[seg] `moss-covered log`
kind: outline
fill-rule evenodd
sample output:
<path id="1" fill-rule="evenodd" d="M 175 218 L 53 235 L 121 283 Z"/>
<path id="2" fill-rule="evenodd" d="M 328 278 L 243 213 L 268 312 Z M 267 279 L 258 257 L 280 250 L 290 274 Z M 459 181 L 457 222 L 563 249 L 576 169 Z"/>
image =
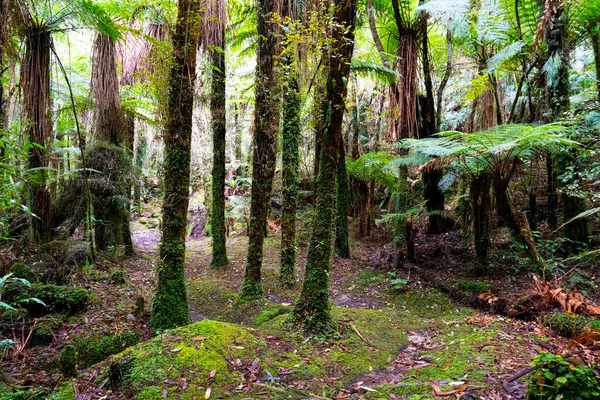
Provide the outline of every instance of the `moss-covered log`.
<path id="1" fill-rule="evenodd" d="M 335 254 L 343 258 L 350 258 L 350 253 L 348 235 L 348 209 L 350 193 L 349 180 L 346 166 L 345 153 L 345 147 L 343 139 L 340 142 L 340 157 L 337 170 L 336 190 L 335 201 L 336 206 L 335 239 Z"/>
<path id="2" fill-rule="evenodd" d="M 220 47 L 209 49 L 212 63 L 212 75 L 210 107 L 212 121 L 213 139 L 212 195 L 211 216 L 212 258 L 211 263 L 213 267 L 223 266 L 228 264 L 226 245 L 225 214 L 225 160 L 226 140 L 225 87 L 225 65 L 224 40 L 225 28 L 224 23 L 219 23 L 215 29 L 219 31 L 220 42 L 212 45 Z"/>
<path id="3" fill-rule="evenodd" d="M 280 280 L 283 285 L 291 286 L 296 283 L 295 273 L 296 253 L 296 216 L 297 208 L 299 164 L 300 160 L 299 151 L 299 143 L 301 134 L 300 127 L 300 120 L 301 102 L 296 74 L 290 70 L 286 72 L 286 84 L 284 85 L 282 147 L 282 185 L 283 189 L 281 227 L 281 263 Z M 289 55 L 286 66 L 289 69 L 294 68 Z"/>
<path id="4" fill-rule="evenodd" d="M 301 295 L 294 308 L 293 320 L 307 332 L 327 332 L 331 327 L 328 293 L 328 282 L 330 263 L 333 225 L 335 216 L 334 211 L 334 199 L 340 143 L 342 139 L 342 126 L 350 67 L 354 44 L 354 30 L 356 15 L 356 0 L 336 0 L 332 29 L 332 38 L 329 73 L 327 83 L 327 97 L 329 105 L 327 127 L 323 139 L 317 181 L 316 206 L 314 216 L 313 230 L 308 249 L 306 263 L 306 273 Z"/>
<path id="5" fill-rule="evenodd" d="M 164 136 L 165 146 L 164 175 L 164 191 L 162 225 L 162 239 L 160 247 L 160 256 L 157 268 L 158 282 L 153 304 L 150 324 L 154 333 L 189 323 L 189 309 L 184 278 L 185 246 L 189 197 L 192 121 L 196 62 L 196 41 L 198 37 L 199 4 L 191 0 L 179 0 L 177 22 L 173 36 L 173 61 L 170 71 L 168 105 L 168 125 Z"/>
<path id="6" fill-rule="evenodd" d="M 252 300 L 262 297 L 263 289 L 261 281 L 261 270 L 263 254 L 263 246 L 266 230 L 266 221 L 273 178 L 275 170 L 276 156 L 276 139 L 279 127 L 279 94 L 276 70 L 276 56 L 278 45 L 278 38 L 271 22 L 271 16 L 275 9 L 275 3 L 267 0 L 258 1 L 257 17 L 258 42 L 257 49 L 257 63 L 255 85 L 255 112 L 252 163 L 252 179 L 249 236 L 248 254 L 244 280 L 242 286 L 241 298 L 245 300 Z"/>

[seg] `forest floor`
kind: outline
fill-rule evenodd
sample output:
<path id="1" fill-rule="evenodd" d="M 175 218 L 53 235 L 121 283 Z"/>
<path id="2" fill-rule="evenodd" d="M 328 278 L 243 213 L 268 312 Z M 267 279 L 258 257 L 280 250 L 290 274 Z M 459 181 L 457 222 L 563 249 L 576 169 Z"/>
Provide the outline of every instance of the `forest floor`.
<path id="1" fill-rule="evenodd" d="M 479 277 L 481 271 L 474 267 L 470 250 L 462 245 L 459 232 L 432 236 L 421 235 L 417 243 L 418 265 L 403 263 L 400 269 L 393 269 L 395 253 L 382 233 L 376 229 L 370 238 L 351 241 L 351 259 L 335 258 L 330 273 L 330 296 L 340 331 L 329 337 L 306 340 L 289 329 L 286 316 L 301 288 L 287 289 L 277 285 L 279 258 L 279 235 L 273 231 L 266 240 L 263 264 L 264 300 L 251 304 L 240 304 L 237 299 L 244 271 L 248 237 L 230 237 L 227 244 L 230 266 L 218 269 L 210 268 L 211 250 L 209 237 L 188 240 L 186 268 L 192 322 L 204 321 L 151 340 L 148 325 L 160 236 L 158 227 L 150 228 L 138 219 L 133 223 L 135 256 L 119 258 L 105 256 L 91 269 L 83 269 L 71 281 L 88 289 L 93 294 L 86 312 L 60 318 L 51 345 L 27 347 L 16 356 L 3 360 L 4 380 L 26 386 L 57 389 L 56 400 L 78 395 L 77 399 L 246 398 L 318 398 L 421 399 L 454 396 L 469 399 L 525 399 L 526 385 L 523 379 L 508 384 L 506 380 L 526 368 L 538 353 L 548 351 L 560 353 L 574 344 L 540 325 L 531 314 L 513 318 L 492 313 L 500 291 L 507 297 L 527 297 L 532 279 L 518 270 L 511 280 L 504 273 L 486 274 L 486 280 Z M 126 350 L 128 367 L 139 375 L 124 386 L 114 382 L 114 370 L 122 358 L 116 356 L 83 370 L 78 379 L 65 382 L 57 370 L 60 351 L 67 343 L 87 343 L 83 348 L 102 345 L 102 338 L 108 335 L 117 336 L 129 330 L 135 332 L 144 343 Z M 297 279 L 301 282 L 309 228 L 300 227 Z M 198 361 L 198 352 L 206 346 L 221 349 L 207 364 L 224 357 L 214 368 Z M 144 298 L 145 313 L 135 318 L 133 309 Z M 113 282 L 113 272 L 123 270 L 125 283 Z M 495 301 L 480 295 L 493 289 Z M 256 348 L 240 339 L 249 334 Z M 211 325 L 206 319 L 236 325 Z M 156 374 L 163 367 L 171 372 L 167 375 Z M 217 336 L 228 338 L 226 343 L 216 342 Z"/>

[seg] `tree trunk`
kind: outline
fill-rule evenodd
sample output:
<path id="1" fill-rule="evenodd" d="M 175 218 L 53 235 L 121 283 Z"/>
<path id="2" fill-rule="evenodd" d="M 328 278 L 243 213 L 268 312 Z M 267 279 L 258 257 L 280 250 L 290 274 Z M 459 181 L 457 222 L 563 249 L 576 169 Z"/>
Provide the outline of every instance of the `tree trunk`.
<path id="1" fill-rule="evenodd" d="M 477 261 L 484 266 L 487 262 L 487 257 L 490 243 L 489 230 L 490 187 L 491 185 L 490 175 L 483 173 L 471 181 L 470 188 L 470 192 L 473 220 L 474 245 L 476 254 Z"/>
<path id="2" fill-rule="evenodd" d="M 296 220 L 298 189 L 299 164 L 300 160 L 299 151 L 299 143 L 301 136 L 300 118 L 301 102 L 297 78 L 295 71 L 286 71 L 286 84 L 284 85 L 283 106 L 282 161 L 282 185 L 283 197 L 281 222 L 281 262 L 280 281 L 283 285 L 292 286 L 296 283 L 295 273 L 296 253 Z M 286 58 L 286 69 L 294 68 L 289 54 Z"/>
<path id="3" fill-rule="evenodd" d="M 4 87 L 3 76 L 7 68 L 4 67 L 4 63 L 5 45 L 7 37 L 7 16 L 8 8 L 7 6 L 8 0 L 0 0 L 0 139 L 1 141 L 6 124 L 6 102 L 4 98 Z M 4 156 L 4 147 L 0 146 L 0 162 Z"/>
<path id="4" fill-rule="evenodd" d="M 105 34 L 97 34 L 94 44 L 93 57 L 91 90 L 94 100 L 94 125 L 91 136 L 91 145 L 86 156 L 87 167 L 94 172 L 92 178 L 98 183 L 91 187 L 95 224 L 97 248 L 100 251 L 112 250 L 115 254 L 120 254 L 122 249 L 131 254 L 133 250 L 129 227 L 130 213 L 130 195 L 131 183 L 129 177 L 132 167 L 129 148 L 132 144 L 133 134 L 127 127 L 121 106 L 116 60 L 116 42 Z"/>
<path id="5" fill-rule="evenodd" d="M 600 101 L 600 32 L 596 32 L 596 33 L 591 35 L 591 40 L 593 49 L 595 65 L 596 79 L 598 101 Z"/>
<path id="6" fill-rule="evenodd" d="M 192 122 L 196 63 L 196 49 L 198 34 L 199 4 L 191 0 L 178 0 L 178 16 L 173 39 L 173 61 L 169 80 L 168 113 L 168 125 L 164 137 L 165 146 L 163 218 L 162 223 L 162 239 L 160 247 L 160 255 L 157 268 L 158 280 L 150 324 L 154 333 L 189 323 L 189 309 L 184 278 L 184 272 L 189 196 Z"/>
<path id="7" fill-rule="evenodd" d="M 354 44 L 354 31 L 356 16 L 356 0 L 336 0 L 332 30 L 332 37 L 330 65 L 327 83 L 327 95 L 330 111 L 330 116 L 323 140 L 320 161 L 313 229 L 307 253 L 305 278 L 301 294 L 293 311 L 294 320 L 307 332 L 323 333 L 331 329 L 329 301 L 328 296 L 328 278 L 330 265 L 332 232 L 335 217 L 334 210 L 334 197 L 339 156 L 339 148 L 342 137 L 342 127 L 350 66 Z"/>
<path id="8" fill-rule="evenodd" d="M 38 26 L 33 22 L 27 29 L 26 36 L 26 51 L 22 66 L 21 84 L 23 92 L 23 99 L 24 117 L 30 123 L 26 129 L 26 134 L 31 142 L 39 146 L 32 147 L 29 153 L 30 185 L 30 210 L 36 216 L 31 218 L 32 238 L 33 243 L 44 243 L 51 240 L 51 200 L 49 191 L 46 187 L 47 183 L 46 172 L 44 168 L 48 167 L 48 155 L 52 141 L 52 129 L 50 111 L 50 62 L 51 40 L 50 33 L 45 25 Z"/>
<path id="9" fill-rule="evenodd" d="M 336 206 L 336 225 L 335 248 L 335 254 L 340 257 L 345 258 L 350 258 L 350 253 L 348 235 L 348 210 L 350 190 L 345 157 L 345 148 L 343 140 L 340 140 L 340 146 L 339 161 L 337 170 L 335 202 Z"/>
<path id="10" fill-rule="evenodd" d="M 259 0 L 258 15 L 258 33 L 257 62 L 255 92 L 255 127 L 252 164 L 252 180 L 248 254 L 244 280 L 242 287 L 241 298 L 247 301 L 261 298 L 263 291 L 261 280 L 261 271 L 267 214 L 269 205 L 269 200 L 276 163 L 276 141 L 279 125 L 279 94 L 276 70 L 276 64 L 278 40 L 274 27 L 270 22 L 275 5 L 271 0 Z"/>
<path id="11" fill-rule="evenodd" d="M 225 188 L 226 162 L 225 158 L 226 144 L 226 116 L 225 112 L 226 88 L 225 55 L 224 51 L 225 43 L 225 26 L 223 22 L 215 28 L 221 31 L 219 36 L 223 40 L 219 43 L 213 43 L 213 46 L 219 46 L 219 49 L 209 49 L 212 62 L 212 77 L 210 106 L 213 137 L 212 195 L 211 218 L 212 253 L 211 267 L 226 266 L 229 262 L 227 256 L 225 222 Z"/>

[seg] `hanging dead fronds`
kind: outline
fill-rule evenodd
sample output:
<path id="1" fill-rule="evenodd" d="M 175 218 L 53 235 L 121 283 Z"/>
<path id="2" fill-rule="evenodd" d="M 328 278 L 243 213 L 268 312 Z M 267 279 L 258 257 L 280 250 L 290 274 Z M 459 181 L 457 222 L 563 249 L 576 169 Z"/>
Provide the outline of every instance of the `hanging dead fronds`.
<path id="1" fill-rule="evenodd" d="M 121 75 L 120 82 L 122 86 L 126 85 L 130 85 L 136 82 L 142 81 L 156 72 L 161 64 L 160 58 L 161 54 L 160 47 L 161 43 L 166 43 L 168 39 L 168 32 L 167 28 L 164 24 L 153 22 L 145 24 L 142 29 L 141 22 L 134 22 L 132 28 L 143 30 L 140 34 L 129 33 L 125 38 L 117 47 L 117 57 L 121 66 Z"/>
<path id="2" fill-rule="evenodd" d="M 124 141 L 124 124 L 123 115 L 120 102 L 119 87 L 116 62 L 116 50 L 115 41 L 106 35 L 98 33 L 94 42 L 92 65 L 92 74 L 91 91 L 95 103 L 94 114 L 94 128 L 92 137 L 94 141 L 118 144 Z"/>
<path id="3" fill-rule="evenodd" d="M 570 292 L 560 286 L 558 282 L 548 282 L 540 279 L 534 275 L 531 291 L 545 302 L 546 308 L 550 309 L 558 304 L 563 312 L 580 314 L 594 316 L 600 315 L 600 306 L 592 303 L 582 294 L 578 292 Z"/>
<path id="4" fill-rule="evenodd" d="M 418 93 L 417 80 L 418 52 L 417 32 L 412 29 L 403 29 L 400 33 L 398 47 L 396 53 L 397 58 L 396 65 L 396 70 L 401 78 L 391 86 L 390 97 L 389 130 L 386 136 L 386 140 L 394 142 L 404 138 L 414 138 L 418 137 L 418 122 L 417 115 Z"/>

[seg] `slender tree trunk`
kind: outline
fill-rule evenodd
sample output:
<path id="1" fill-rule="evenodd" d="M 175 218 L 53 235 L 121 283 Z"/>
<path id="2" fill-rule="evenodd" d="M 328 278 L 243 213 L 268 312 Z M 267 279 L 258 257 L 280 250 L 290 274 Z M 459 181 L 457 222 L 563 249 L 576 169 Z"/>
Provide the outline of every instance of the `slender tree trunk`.
<path id="1" fill-rule="evenodd" d="M 33 23 L 27 28 L 26 37 L 26 52 L 21 69 L 21 84 L 23 92 L 24 112 L 25 119 L 30 122 L 25 133 L 31 142 L 39 146 L 32 147 L 29 153 L 29 169 L 38 169 L 30 172 L 32 182 L 29 188 L 30 193 L 31 211 L 36 216 L 31 218 L 32 238 L 33 243 L 45 243 L 51 239 L 51 201 L 50 194 L 46 186 L 48 182 L 44 168 L 48 167 L 48 154 L 52 141 L 52 130 L 50 112 L 50 63 L 51 37 L 47 27 L 42 25 L 38 26 Z"/>
<path id="2" fill-rule="evenodd" d="M 336 225 L 335 248 L 335 254 L 343 258 L 349 258 L 350 254 L 348 234 L 348 218 L 349 192 L 350 190 L 345 158 L 345 148 L 343 140 L 340 141 L 340 150 L 338 167 L 337 172 L 337 180 L 335 200 L 336 208 Z"/>
<path id="3" fill-rule="evenodd" d="M 212 196 L 211 225 L 212 247 L 212 257 L 211 266 L 215 267 L 227 265 L 228 261 L 226 247 L 225 214 L 225 182 L 226 168 L 225 164 L 226 138 L 226 117 L 225 110 L 226 90 L 225 55 L 224 51 L 225 43 L 225 26 L 223 21 L 215 28 L 221 30 L 218 35 L 221 39 L 220 43 L 213 43 L 220 49 L 209 49 L 212 62 L 212 75 L 210 109 L 211 111 L 213 138 Z"/>
<path id="4" fill-rule="evenodd" d="M 313 229 L 307 254 L 305 279 L 300 297 L 293 311 L 294 320 L 307 332 L 325 332 L 331 329 L 328 293 L 328 276 L 331 260 L 332 229 L 335 217 L 334 210 L 334 197 L 339 156 L 339 148 L 342 137 L 342 126 L 350 67 L 354 43 L 354 31 L 356 16 L 356 0 L 336 0 L 332 30 L 332 37 L 330 65 L 327 83 L 327 97 L 330 110 L 330 115 L 321 151 Z"/>
<path id="5" fill-rule="evenodd" d="M 282 176 L 283 198 L 281 224 L 281 261 L 280 282 L 286 286 L 293 286 L 296 282 L 295 272 L 296 254 L 296 220 L 298 189 L 299 164 L 300 160 L 299 149 L 299 143 L 301 136 L 300 118 L 301 102 L 298 84 L 295 71 L 288 70 L 294 68 L 290 55 L 286 56 L 286 83 L 284 84 L 283 105 L 282 159 Z"/>
<path id="6" fill-rule="evenodd" d="M 600 101 L 600 32 L 596 32 L 596 33 L 591 35 L 591 39 L 594 56 L 595 65 L 596 79 L 598 101 Z"/>
<path id="7" fill-rule="evenodd" d="M 420 125 L 419 134 L 421 138 L 428 138 L 438 132 L 439 126 L 437 122 L 438 118 L 436 114 L 430 63 L 429 57 L 428 38 L 428 21 L 427 17 L 424 13 L 421 17 L 422 47 L 422 55 L 423 73 L 425 85 L 425 96 L 420 98 Z M 422 174 L 422 178 L 424 183 L 424 198 L 429 215 L 428 232 L 434 234 L 440 233 L 443 227 L 444 217 L 439 213 L 444 211 L 445 203 L 445 198 L 444 194 L 439 187 L 439 182 L 442 175 L 438 168 L 433 166 L 424 170 Z M 447 66 L 447 72 L 451 67 L 451 39 L 449 39 L 449 63 Z M 441 91 L 438 95 L 438 107 L 441 107 Z M 443 93 L 443 88 L 440 87 Z"/>
<path id="8" fill-rule="evenodd" d="M 258 39 L 257 54 L 255 114 L 255 127 L 252 164 L 252 183 L 248 255 L 244 281 L 242 285 L 241 299 L 250 300 L 261 298 L 263 290 L 261 280 L 261 271 L 266 222 L 270 195 L 275 168 L 276 158 L 276 139 L 279 126 L 279 94 L 275 62 L 277 54 L 278 38 L 270 21 L 275 5 L 273 1 L 267 0 L 258 0 Z"/>
<path id="9" fill-rule="evenodd" d="M 160 247 L 160 256 L 157 268 L 158 282 L 154 299 L 150 324 L 154 333 L 189 323 L 189 310 L 184 276 L 184 272 L 189 196 L 192 123 L 199 14 L 199 4 L 192 0 L 179 0 L 177 21 L 173 38 L 173 61 L 169 80 L 168 113 L 168 124 L 164 138 L 165 146 L 164 179 L 165 193 L 163 203 L 162 240 Z"/>
<path id="10" fill-rule="evenodd" d="M 477 261 L 484 266 L 487 262 L 488 249 L 490 244 L 489 231 L 490 188 L 491 184 L 490 175 L 484 173 L 472 180 L 470 186 L 470 192 L 473 220 L 474 245 L 476 254 Z"/>
<path id="11" fill-rule="evenodd" d="M 446 35 L 447 47 L 447 60 L 446 69 L 443 77 L 438 88 L 437 95 L 436 120 L 436 128 L 438 131 L 441 129 L 441 125 L 443 106 L 442 108 L 443 94 L 445 89 L 448 81 L 452 73 L 453 45 L 453 37 L 452 32 L 449 28 Z"/>
<path id="12" fill-rule="evenodd" d="M 6 102 L 4 98 L 4 86 L 3 77 L 7 67 L 4 67 L 4 61 L 5 47 L 7 36 L 7 16 L 8 8 L 7 6 L 8 0 L 0 0 L 0 138 L 1 140 L 6 124 Z M 2 160 L 4 156 L 4 147 L 0 146 L 0 160 Z"/>

